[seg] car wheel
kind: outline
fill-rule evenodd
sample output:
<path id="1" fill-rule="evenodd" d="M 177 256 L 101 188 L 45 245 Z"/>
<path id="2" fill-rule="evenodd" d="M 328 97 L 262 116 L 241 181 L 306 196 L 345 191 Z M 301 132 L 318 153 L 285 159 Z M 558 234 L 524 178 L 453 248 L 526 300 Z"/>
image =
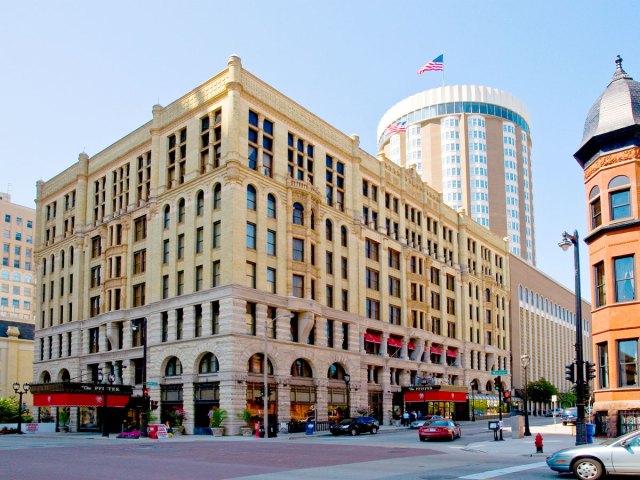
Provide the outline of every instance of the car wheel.
<path id="1" fill-rule="evenodd" d="M 354 428 L 353 427 L 350 431 L 350 435 L 352 436 L 356 436 L 358 433 L 356 429 Z"/>
<path id="2" fill-rule="evenodd" d="M 562 424 L 564 426 L 568 425 L 567 424 L 567 423 L 563 421 Z"/>
<path id="3" fill-rule="evenodd" d="M 575 462 L 573 469 L 574 474 L 581 480 L 594 480 L 598 479 L 602 476 L 603 472 L 603 467 L 601 463 L 597 460 L 590 458 L 584 458 Z"/>
<path id="4" fill-rule="evenodd" d="M 425 437 L 419 437 L 420 439 L 420 441 L 425 442 L 427 441 L 427 438 Z"/>
<path id="5" fill-rule="evenodd" d="M 461 438 L 461 429 L 458 433 L 458 438 Z"/>
<path id="6" fill-rule="evenodd" d="M 453 441 L 456 437 L 454 432 L 451 432 L 450 441 Z"/>
<path id="7" fill-rule="evenodd" d="M 375 435 L 376 433 L 377 435 L 378 429 L 377 427 L 376 427 L 372 427 L 371 432 L 371 434 Z"/>

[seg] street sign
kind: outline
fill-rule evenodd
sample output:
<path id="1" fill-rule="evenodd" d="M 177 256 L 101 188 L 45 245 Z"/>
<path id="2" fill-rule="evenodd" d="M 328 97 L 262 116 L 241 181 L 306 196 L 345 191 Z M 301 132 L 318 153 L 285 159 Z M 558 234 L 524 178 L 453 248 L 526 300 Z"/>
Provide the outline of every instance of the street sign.
<path id="1" fill-rule="evenodd" d="M 147 386 L 158 386 L 159 384 L 158 382 L 148 381 L 146 383 Z"/>
<path id="2" fill-rule="evenodd" d="M 508 375 L 509 373 L 509 371 L 507 370 L 491 370 L 491 375 Z"/>

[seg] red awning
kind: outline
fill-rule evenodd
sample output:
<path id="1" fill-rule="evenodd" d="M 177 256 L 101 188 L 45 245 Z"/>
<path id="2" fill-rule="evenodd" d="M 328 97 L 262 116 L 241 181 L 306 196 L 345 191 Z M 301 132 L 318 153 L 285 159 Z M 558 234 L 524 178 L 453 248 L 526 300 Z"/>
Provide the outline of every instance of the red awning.
<path id="1" fill-rule="evenodd" d="M 457 357 L 457 352 L 453 350 L 446 350 L 446 356 L 453 357 Z"/>
<path id="2" fill-rule="evenodd" d="M 33 406 L 37 407 L 78 406 L 97 407 L 104 406 L 104 396 L 99 394 L 91 393 L 74 393 L 65 392 L 61 393 L 37 393 L 33 394 Z M 128 404 L 130 397 L 127 395 L 121 395 L 109 394 L 107 397 L 107 407 L 123 408 Z"/>
<path id="3" fill-rule="evenodd" d="M 408 403 L 411 402 L 444 401 L 453 402 L 466 402 L 467 398 L 466 392 L 454 392 L 438 390 L 431 390 L 422 392 L 414 391 L 404 392 L 404 401 Z"/>
<path id="4" fill-rule="evenodd" d="M 440 355 L 442 354 L 442 350 L 439 348 L 432 346 L 430 348 L 430 353 Z"/>
<path id="5" fill-rule="evenodd" d="M 401 340 L 391 337 L 389 337 L 387 341 L 387 344 L 391 346 L 398 347 L 402 347 L 403 344 Z"/>
<path id="6" fill-rule="evenodd" d="M 382 343 L 380 336 L 370 333 L 365 333 L 364 336 L 365 341 L 376 343 Z"/>
<path id="7" fill-rule="evenodd" d="M 415 344 L 412 342 L 411 341 L 408 345 L 408 349 L 413 350 L 417 349 L 416 348 Z"/>

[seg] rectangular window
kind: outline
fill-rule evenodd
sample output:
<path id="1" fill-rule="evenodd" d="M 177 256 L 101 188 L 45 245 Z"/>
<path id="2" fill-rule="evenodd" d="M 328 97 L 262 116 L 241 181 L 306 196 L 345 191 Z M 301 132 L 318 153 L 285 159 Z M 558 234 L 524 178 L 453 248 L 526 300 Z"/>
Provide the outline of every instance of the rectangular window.
<path id="1" fill-rule="evenodd" d="M 145 249 L 134 252 L 134 274 L 144 273 L 146 269 L 146 249 Z"/>
<path id="2" fill-rule="evenodd" d="M 267 255 L 274 256 L 276 255 L 276 232 L 272 230 L 267 230 Z"/>
<path id="3" fill-rule="evenodd" d="M 176 310 L 176 339 L 179 340 L 183 338 L 184 313 L 183 309 L 181 308 Z"/>
<path id="4" fill-rule="evenodd" d="M 201 291 L 203 287 L 203 265 L 198 265 L 200 266 L 196 266 L 195 275 L 195 291 Z"/>
<path id="5" fill-rule="evenodd" d="M 399 298 L 401 296 L 400 291 L 400 279 L 391 276 L 390 275 L 388 279 L 389 295 Z"/>
<path id="6" fill-rule="evenodd" d="M 185 238 L 184 234 L 179 234 L 177 240 L 177 259 L 181 261 L 184 257 L 184 244 Z"/>
<path id="7" fill-rule="evenodd" d="M 293 260 L 295 261 L 304 262 L 304 240 L 297 238 L 293 238 L 292 242 L 292 246 Z"/>
<path id="8" fill-rule="evenodd" d="M 604 262 L 600 262 L 593 266 L 593 276 L 595 284 L 594 287 L 594 295 L 596 307 L 600 307 L 606 305 L 605 282 L 605 273 Z"/>
<path id="9" fill-rule="evenodd" d="M 334 304 L 334 300 L 333 287 L 334 286 L 328 285 L 326 287 L 326 303 L 329 307 L 333 308 Z"/>
<path id="10" fill-rule="evenodd" d="M 349 348 L 349 324 L 347 323 L 343 323 L 342 326 L 343 335 L 342 348 L 344 350 L 348 350 Z"/>
<path id="11" fill-rule="evenodd" d="M 333 273 L 333 253 L 331 252 L 326 252 L 326 259 L 325 263 L 326 273 L 330 275 L 334 274 Z"/>
<path id="12" fill-rule="evenodd" d="M 145 304 L 145 282 L 140 284 L 134 285 L 133 290 L 133 307 L 141 306 Z"/>
<path id="13" fill-rule="evenodd" d="M 247 334 L 255 336 L 257 332 L 256 317 L 256 303 L 246 302 L 246 320 Z"/>
<path id="14" fill-rule="evenodd" d="M 365 252 L 367 258 L 372 260 L 379 261 L 379 244 L 372 240 L 367 238 L 365 242 Z"/>
<path id="15" fill-rule="evenodd" d="M 246 262 L 246 267 L 247 285 L 251 288 L 256 288 L 256 264 L 252 262 Z"/>
<path id="16" fill-rule="evenodd" d="M 162 258 L 163 264 L 168 264 L 169 262 L 170 248 L 170 240 L 166 238 L 163 242 L 163 254 Z"/>
<path id="17" fill-rule="evenodd" d="M 219 259 L 218 261 L 214 261 L 212 265 L 212 288 L 217 287 L 221 285 L 221 267 Z"/>
<path id="18" fill-rule="evenodd" d="M 196 231 L 196 238 L 195 242 L 196 242 L 195 246 L 196 254 L 199 254 L 203 252 L 204 233 L 203 228 L 204 227 L 199 227 Z"/>
<path id="19" fill-rule="evenodd" d="M 330 349 L 334 347 L 334 320 L 328 319 L 327 318 L 326 325 L 327 345 Z"/>
<path id="20" fill-rule="evenodd" d="M 246 228 L 246 247 L 250 249 L 256 249 L 256 225 L 252 223 L 248 222 L 247 221 Z"/>
<path id="21" fill-rule="evenodd" d="M 379 272 L 373 269 L 367 268 L 366 271 L 366 287 L 370 289 L 378 291 L 379 289 Z"/>
<path id="22" fill-rule="evenodd" d="M 379 301 L 373 299 L 367 298 L 366 301 L 366 314 L 367 318 L 376 320 L 380 320 L 380 314 Z"/>
<path id="23" fill-rule="evenodd" d="M 618 341 L 618 360 L 619 364 L 618 387 L 629 387 L 638 386 L 638 339 L 633 339 L 631 340 L 624 340 Z"/>
<path id="24" fill-rule="evenodd" d="M 195 305 L 194 310 L 194 337 L 201 337 L 202 335 L 202 320 L 203 316 L 202 311 L 202 306 L 200 305 Z"/>
<path id="25" fill-rule="evenodd" d="M 597 355 L 598 383 L 600 389 L 604 389 L 609 388 L 609 384 L 608 347 L 608 342 L 597 344 Z"/>
<path id="26" fill-rule="evenodd" d="M 146 238 L 147 232 L 146 216 L 138 217 L 134 222 L 134 241 L 138 241 L 142 240 Z"/>
<path id="27" fill-rule="evenodd" d="M 212 335 L 215 335 L 219 333 L 219 324 L 220 310 L 220 306 L 219 301 L 211 302 L 211 327 Z"/>
<path id="28" fill-rule="evenodd" d="M 615 291 L 615 301 L 619 303 L 631 301 L 636 299 L 635 289 L 634 255 L 629 256 L 614 258 Z"/>
<path id="29" fill-rule="evenodd" d="M 401 323 L 401 307 L 393 305 L 389 305 L 389 323 L 395 325 L 400 325 Z"/>
<path id="30" fill-rule="evenodd" d="M 613 221 L 621 219 L 631 217 L 630 194 L 630 189 L 623 189 L 610 193 L 611 219 Z"/>
<path id="31" fill-rule="evenodd" d="M 99 329 L 100 328 L 97 327 L 89 329 L 89 353 L 99 353 Z"/>
<path id="32" fill-rule="evenodd" d="M 304 298 L 304 276 L 300 275 L 293 275 L 292 292 L 293 296 L 300 298 Z"/>
<path id="33" fill-rule="evenodd" d="M 161 340 L 163 343 L 168 341 L 168 313 L 166 312 L 162 312 L 161 315 Z"/>
<path id="34" fill-rule="evenodd" d="M 177 272 L 177 283 L 176 294 L 181 296 L 184 292 L 184 270 L 183 272 L 182 270 Z"/>
<path id="35" fill-rule="evenodd" d="M 400 269 L 400 254 L 399 252 L 389 248 L 388 253 L 388 261 L 389 267 L 396 269 Z"/>
<path id="36" fill-rule="evenodd" d="M 592 229 L 596 229 L 598 227 L 602 224 L 601 207 L 601 202 L 599 197 L 590 204 L 591 216 L 591 225 Z"/>
<path id="37" fill-rule="evenodd" d="M 162 278 L 162 298 L 166 300 L 169 296 L 169 275 L 164 275 Z"/>
<path id="38" fill-rule="evenodd" d="M 101 238 L 100 236 L 96 236 L 91 239 L 92 250 L 92 254 L 91 258 L 93 259 L 98 257 L 101 253 Z"/>
<path id="39" fill-rule="evenodd" d="M 341 275 L 342 279 L 347 279 L 348 277 L 348 259 L 345 257 L 341 257 Z"/>
<path id="40" fill-rule="evenodd" d="M 276 269 L 268 267 L 267 270 L 267 279 L 268 291 L 272 293 L 276 293 Z"/>
<path id="41" fill-rule="evenodd" d="M 213 233 L 212 244 L 212 248 L 216 248 L 220 247 L 221 231 L 221 223 L 220 221 L 216 221 L 213 225 Z"/>

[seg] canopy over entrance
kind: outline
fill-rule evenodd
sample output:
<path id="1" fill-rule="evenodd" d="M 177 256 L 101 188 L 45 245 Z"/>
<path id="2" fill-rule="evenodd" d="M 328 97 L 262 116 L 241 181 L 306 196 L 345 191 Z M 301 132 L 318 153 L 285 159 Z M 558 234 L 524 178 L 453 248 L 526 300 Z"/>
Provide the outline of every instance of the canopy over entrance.
<path id="1" fill-rule="evenodd" d="M 415 402 L 430 402 L 434 401 L 455 402 L 467 402 L 467 395 L 465 387 L 447 386 L 412 386 L 403 388 L 404 400 L 406 403 Z"/>
<path id="2" fill-rule="evenodd" d="M 106 407 L 119 408 L 124 408 L 128 403 L 132 394 L 132 386 L 128 385 L 112 385 L 62 382 L 59 383 L 32 384 L 30 388 L 33 395 L 33 405 L 36 407 L 57 407 L 61 406 L 80 407 L 98 407 L 105 406 L 105 395 L 107 400 Z"/>

